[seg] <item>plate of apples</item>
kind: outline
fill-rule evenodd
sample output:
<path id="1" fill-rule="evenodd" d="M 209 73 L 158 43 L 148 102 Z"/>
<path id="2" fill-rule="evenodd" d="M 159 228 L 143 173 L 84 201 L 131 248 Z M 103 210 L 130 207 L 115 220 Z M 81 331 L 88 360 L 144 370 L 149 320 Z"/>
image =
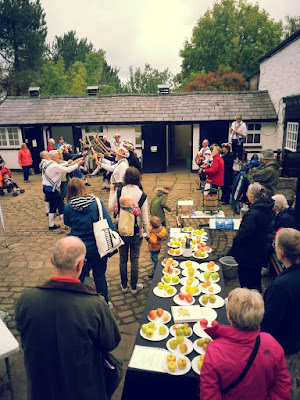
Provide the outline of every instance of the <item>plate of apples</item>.
<path id="1" fill-rule="evenodd" d="M 207 282 L 202 282 L 200 286 L 199 287 L 202 293 L 207 294 L 217 294 L 221 292 L 221 288 L 218 284 L 214 283 L 211 283 L 211 281 L 205 281 Z"/>
<path id="2" fill-rule="evenodd" d="M 205 271 L 214 272 L 219 271 L 220 268 L 217 264 L 216 265 L 214 261 L 210 261 L 209 263 L 201 263 L 199 267 L 200 267 L 201 270 L 205 272 Z"/>
<path id="3" fill-rule="evenodd" d="M 196 296 L 200 295 L 201 291 L 200 292 L 199 286 L 189 285 L 185 285 L 187 286 L 183 286 L 180 288 L 180 292 L 184 294 L 191 294 L 192 296 Z"/>
<path id="4" fill-rule="evenodd" d="M 202 354 L 200 355 L 195 357 L 192 361 L 192 368 L 193 370 L 196 374 L 200 375 L 204 359 L 204 354 Z"/>
<path id="5" fill-rule="evenodd" d="M 204 259 L 209 257 L 207 253 L 205 251 L 199 250 L 197 250 L 193 252 L 192 255 L 194 258 L 199 259 Z"/>
<path id="6" fill-rule="evenodd" d="M 205 353 L 210 342 L 212 342 L 212 339 L 207 335 L 206 337 L 202 338 L 201 337 L 193 342 L 193 349 L 199 354 L 205 354 Z"/>
<path id="7" fill-rule="evenodd" d="M 172 318 L 170 313 L 167 311 L 161 308 L 159 308 L 155 310 L 151 310 L 148 314 L 148 316 L 147 316 L 149 321 L 152 321 L 156 323 L 163 324 L 167 324 L 171 319 Z"/>
<path id="8" fill-rule="evenodd" d="M 199 268 L 199 263 L 198 263 L 195 261 L 189 260 L 185 260 L 187 261 L 183 261 L 178 265 L 183 269 L 187 269 L 191 267 L 193 267 L 195 269 Z"/>
<path id="9" fill-rule="evenodd" d="M 177 289 L 169 284 L 169 283 L 158 282 L 158 285 L 153 289 L 153 293 L 157 296 L 163 298 L 167 298 L 172 297 L 177 293 Z"/>
<path id="10" fill-rule="evenodd" d="M 172 276 L 174 275 L 178 275 L 180 274 L 180 270 L 179 268 L 169 267 L 164 267 L 163 269 L 163 273 L 166 274 L 168 274 Z"/>
<path id="11" fill-rule="evenodd" d="M 210 253 L 212 252 L 212 248 L 203 243 L 199 243 L 201 244 L 195 244 L 194 247 L 194 251 L 201 250 L 203 252 Z"/>
<path id="12" fill-rule="evenodd" d="M 165 360 L 163 364 L 163 367 L 164 371 L 172 375 L 183 375 L 187 373 L 191 368 L 191 361 L 185 356 L 178 353 L 169 353 Z"/>
<path id="13" fill-rule="evenodd" d="M 180 279 L 178 275 L 176 275 L 172 276 L 168 274 L 164 274 L 162 278 L 161 277 L 161 282 L 163 283 L 167 283 L 171 285 L 176 285 L 180 283 Z"/>
<path id="14" fill-rule="evenodd" d="M 182 275 L 185 277 L 193 277 L 199 279 L 200 279 L 200 271 L 198 270 L 194 270 L 193 272 L 190 268 L 188 269 L 183 269 L 182 271 Z"/>
<path id="15" fill-rule="evenodd" d="M 178 249 L 180 248 L 176 249 L 171 248 L 168 250 L 168 254 L 172 256 L 180 256 L 184 253 L 183 252 L 182 248 Z"/>
<path id="16" fill-rule="evenodd" d="M 182 293 L 177 294 L 179 295 L 174 296 L 173 301 L 174 299 L 175 304 L 184 306 L 188 305 L 192 305 L 195 303 L 195 299 L 190 293 L 186 294 Z"/>
<path id="17" fill-rule="evenodd" d="M 151 341 L 161 341 L 165 339 L 169 336 L 169 329 L 166 325 L 162 324 L 155 324 L 155 323 L 151 321 L 146 324 L 143 324 L 140 329 L 140 335 L 145 339 Z"/>
<path id="18" fill-rule="evenodd" d="M 201 321 L 195 323 L 193 327 L 193 332 L 198 336 L 201 338 L 211 337 L 203 330 L 206 329 L 207 327 L 211 327 L 219 324 L 218 323 L 216 320 L 208 320 L 207 318 L 203 318 L 199 320 Z M 209 309 L 213 311 L 215 310 Z"/>
<path id="19" fill-rule="evenodd" d="M 182 336 L 187 338 L 191 336 L 193 332 L 189 324 L 187 323 L 183 323 L 185 324 L 174 324 L 170 329 L 170 333 L 171 335 L 176 337 L 178 336 Z"/>
<path id="20" fill-rule="evenodd" d="M 177 261 L 172 258 L 164 258 L 162 262 L 162 265 L 165 267 L 177 267 L 179 263 L 177 262 L 179 261 Z"/>
<path id="21" fill-rule="evenodd" d="M 213 308 L 220 308 L 224 306 L 225 302 L 223 298 L 217 295 L 211 294 L 205 295 L 207 294 L 203 295 L 199 298 L 199 303 L 203 306 Z"/>
<path id="22" fill-rule="evenodd" d="M 190 354 L 193 350 L 193 343 L 188 339 L 182 336 L 177 336 L 175 339 L 175 337 L 168 340 L 166 344 L 167 349 L 171 352 L 177 352 L 181 354 L 186 355 Z"/>
<path id="23" fill-rule="evenodd" d="M 193 277 L 184 277 L 180 279 L 180 283 L 185 286 L 187 285 L 198 286 L 199 284 L 199 280 L 197 278 Z"/>
<path id="24" fill-rule="evenodd" d="M 219 282 L 220 279 L 219 274 L 220 273 L 216 272 L 205 271 L 200 273 L 199 276 L 200 281 L 205 282 L 209 280 L 216 283 Z"/>

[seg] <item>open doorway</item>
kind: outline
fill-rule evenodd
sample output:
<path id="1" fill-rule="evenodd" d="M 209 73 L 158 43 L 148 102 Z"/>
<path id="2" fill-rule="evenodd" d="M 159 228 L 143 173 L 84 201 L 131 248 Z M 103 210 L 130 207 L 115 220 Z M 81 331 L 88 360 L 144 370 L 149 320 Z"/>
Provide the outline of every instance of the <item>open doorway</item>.
<path id="1" fill-rule="evenodd" d="M 192 125 L 170 125 L 169 128 L 169 156 L 168 171 L 178 170 L 187 171 L 191 170 L 192 132 Z"/>
<path id="2" fill-rule="evenodd" d="M 220 145 L 225 142 L 228 142 L 229 122 L 227 121 L 205 121 L 200 123 L 200 138 L 201 138 L 200 142 L 201 144 L 204 139 L 208 139 L 210 144 L 211 145 L 215 143 Z"/>

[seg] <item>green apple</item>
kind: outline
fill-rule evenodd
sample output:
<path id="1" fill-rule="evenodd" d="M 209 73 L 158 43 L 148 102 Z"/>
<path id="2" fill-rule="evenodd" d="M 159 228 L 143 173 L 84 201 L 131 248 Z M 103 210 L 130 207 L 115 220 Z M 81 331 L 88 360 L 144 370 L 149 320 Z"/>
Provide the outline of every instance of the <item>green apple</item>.
<path id="1" fill-rule="evenodd" d="M 204 340 L 201 338 L 197 340 L 197 345 L 200 347 L 202 347 L 204 343 Z"/>
<path id="2" fill-rule="evenodd" d="M 154 330 L 150 328 L 147 328 L 145 333 L 149 338 L 153 336 L 154 332 Z"/>
<path id="3" fill-rule="evenodd" d="M 177 328 L 176 331 L 176 336 L 184 336 L 184 332 L 183 328 Z"/>
<path id="4" fill-rule="evenodd" d="M 162 282 L 159 282 L 158 284 L 158 288 L 161 289 L 163 289 L 164 285 Z"/>
<path id="5" fill-rule="evenodd" d="M 207 271 L 205 271 L 204 274 L 204 278 L 207 282 L 208 281 L 211 275 L 211 272 Z"/>
<path id="6" fill-rule="evenodd" d="M 175 338 L 173 339 L 171 339 L 169 343 L 170 348 L 175 349 L 176 349 L 178 344 Z"/>
<path id="7" fill-rule="evenodd" d="M 201 371 L 203 363 L 203 361 L 199 360 L 197 364 L 199 372 L 200 371 Z"/>
<path id="8" fill-rule="evenodd" d="M 184 337 L 182 336 L 178 336 L 177 335 L 176 340 L 178 344 L 182 344 L 184 341 Z"/>
<path id="9" fill-rule="evenodd" d="M 147 324 L 143 324 L 141 327 L 142 331 L 145 333 L 148 328 L 148 325 Z"/>
<path id="10" fill-rule="evenodd" d="M 163 325 L 159 327 L 159 334 L 161 335 L 165 335 L 165 334 L 167 330 L 166 326 L 164 325 Z"/>
<path id="11" fill-rule="evenodd" d="M 164 282 L 169 283 L 171 280 L 171 276 L 167 274 L 166 273 L 163 277 Z"/>
<path id="12" fill-rule="evenodd" d="M 189 336 L 191 333 L 191 329 L 189 326 L 188 328 L 184 328 L 184 336 Z"/>
<path id="13" fill-rule="evenodd" d="M 184 323 L 183 326 L 183 328 L 189 328 L 189 324 L 188 323 Z"/>
<path id="14" fill-rule="evenodd" d="M 175 372 L 175 371 L 177 367 L 175 362 L 174 361 L 170 361 L 169 363 L 168 361 L 168 368 L 170 372 Z"/>
<path id="15" fill-rule="evenodd" d="M 173 294 L 174 290 L 174 288 L 173 287 L 169 287 L 167 290 L 168 295 L 169 294 Z"/>
<path id="16" fill-rule="evenodd" d="M 154 322 L 150 322 L 146 325 L 148 325 L 148 328 L 150 328 L 154 330 L 156 329 L 155 323 Z"/>
<path id="17" fill-rule="evenodd" d="M 188 362 L 184 359 L 179 359 L 177 360 L 177 364 L 179 368 L 180 369 L 184 369 L 186 367 L 187 363 Z"/>
<path id="18" fill-rule="evenodd" d="M 205 354 L 201 354 L 200 357 L 200 359 L 203 363 L 205 356 Z"/>
<path id="19" fill-rule="evenodd" d="M 172 282 L 174 283 L 178 283 L 179 281 L 179 276 L 177 275 L 172 277 Z"/>
<path id="20" fill-rule="evenodd" d="M 213 272 L 211 275 L 213 280 L 217 280 L 219 277 L 219 276 L 218 272 Z"/>

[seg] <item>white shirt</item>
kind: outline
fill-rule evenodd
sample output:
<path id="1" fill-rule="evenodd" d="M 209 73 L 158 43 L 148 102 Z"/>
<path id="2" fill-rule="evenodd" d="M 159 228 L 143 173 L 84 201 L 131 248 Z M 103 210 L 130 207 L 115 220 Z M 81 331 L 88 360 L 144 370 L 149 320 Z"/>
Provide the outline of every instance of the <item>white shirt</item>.
<path id="1" fill-rule="evenodd" d="M 201 154 L 204 158 L 204 159 L 203 163 L 206 164 L 209 162 L 211 154 L 211 151 L 208 145 L 206 148 L 202 147 L 200 151 L 199 150 L 200 156 Z"/>
<path id="2" fill-rule="evenodd" d="M 60 187 L 61 181 L 61 174 L 64 173 L 69 173 L 73 171 L 78 167 L 77 163 L 73 165 L 67 166 L 62 165 L 52 160 L 47 161 L 46 159 L 47 163 L 43 163 L 42 178 L 42 184 L 45 186 L 53 187 L 53 185 L 48 181 L 47 176 L 56 186 L 57 191 Z"/>
<path id="3" fill-rule="evenodd" d="M 112 172 L 111 181 L 113 183 L 119 183 L 123 182 L 124 177 L 126 171 L 129 166 L 127 158 L 123 158 L 113 165 L 111 165 L 110 161 L 103 158 L 101 161 L 101 167 L 106 170 Z M 94 171 L 93 175 L 96 172 Z"/>
<path id="4" fill-rule="evenodd" d="M 247 135 L 247 129 L 246 124 L 242 121 L 241 120 L 239 124 L 237 121 L 234 121 L 231 126 L 231 129 L 235 130 L 238 129 L 238 132 L 241 133 L 242 133 L 243 137 L 246 137 Z M 237 139 L 241 142 L 242 141 L 242 137 L 234 132 L 232 132 L 231 140 L 232 139 Z"/>

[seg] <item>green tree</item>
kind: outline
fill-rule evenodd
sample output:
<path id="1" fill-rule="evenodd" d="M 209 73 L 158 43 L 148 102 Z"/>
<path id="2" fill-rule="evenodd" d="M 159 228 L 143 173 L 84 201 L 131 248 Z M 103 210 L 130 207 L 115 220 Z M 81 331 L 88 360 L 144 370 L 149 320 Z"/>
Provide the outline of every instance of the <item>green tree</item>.
<path id="1" fill-rule="evenodd" d="M 173 76 L 171 72 L 167 69 L 161 72 L 156 69 L 153 69 L 150 65 L 146 63 L 143 71 L 138 67 L 134 72 L 132 66 L 129 69 L 130 73 L 130 77 L 126 83 L 123 87 L 123 92 L 134 93 L 157 93 L 157 84 L 170 84 L 170 86 L 173 86 Z"/>
<path id="2" fill-rule="evenodd" d="M 84 65 L 86 70 L 86 81 L 88 86 L 93 85 L 98 85 L 100 81 L 103 69 L 104 57 L 104 52 L 101 50 L 97 52 L 91 52 L 86 55 L 85 61 Z"/>
<path id="3" fill-rule="evenodd" d="M 82 95 L 86 94 L 86 89 L 87 85 L 86 80 L 86 69 L 83 63 L 79 61 L 76 61 L 70 68 L 68 72 L 68 82 L 69 86 L 68 90 L 68 94 L 73 95 Z"/>
<path id="4" fill-rule="evenodd" d="M 40 85 L 42 94 L 46 96 L 57 95 L 65 95 L 68 93 L 67 84 L 67 77 L 65 73 L 64 66 L 64 61 L 62 57 L 60 57 L 56 63 L 52 60 L 45 60 L 42 70 L 41 81 Z"/>
<path id="5" fill-rule="evenodd" d="M 99 89 L 99 93 L 105 94 L 114 93 L 120 93 L 122 89 L 122 87 L 120 79 L 118 75 L 119 71 L 120 70 L 116 67 L 112 67 L 108 64 L 106 60 L 104 58 L 103 65 L 102 73 L 101 75 Z"/>
<path id="6" fill-rule="evenodd" d="M 241 73 L 246 76 L 254 72 L 258 67 L 258 59 L 279 44 L 281 39 L 283 30 L 282 26 L 282 22 L 276 22 L 269 17 L 268 13 L 264 10 L 260 10 L 258 4 L 248 4 L 246 0 L 222 0 L 214 3 L 212 10 L 208 9 L 203 16 L 198 21 L 196 25 L 193 29 L 191 40 L 185 42 L 183 48 L 180 52 L 182 59 L 182 64 L 181 79 L 185 79 L 189 77 L 192 72 L 199 73 L 203 70 L 207 72 L 212 71 L 216 71 L 220 65 L 229 67 L 234 71 Z"/>
<path id="7" fill-rule="evenodd" d="M 287 16 L 285 18 L 286 22 L 284 28 L 284 39 L 288 38 L 290 36 L 296 32 L 300 29 L 300 16 L 295 17 L 291 17 Z"/>
<path id="8" fill-rule="evenodd" d="M 41 65 L 43 56 L 46 49 L 45 41 L 47 33 L 45 18 L 45 14 L 39 0 L 0 0 L 0 53 L 2 60 L 2 67 L 5 66 L 10 72 L 8 78 L 2 83 L 10 95 L 20 95 L 26 93 L 31 82 L 34 78 L 38 69 Z"/>
<path id="9" fill-rule="evenodd" d="M 52 56 L 54 61 L 57 61 L 60 56 L 62 56 L 65 62 L 65 67 L 67 71 L 76 61 L 80 61 L 84 64 L 87 54 L 94 50 L 94 45 L 85 38 L 80 39 L 76 37 L 76 32 L 77 31 L 73 30 L 68 32 L 61 36 L 56 36 L 54 41 L 52 45 Z"/>
<path id="10" fill-rule="evenodd" d="M 247 83 L 245 78 L 240 74 L 232 71 L 228 68 L 219 67 L 216 72 L 211 72 L 207 74 L 200 74 L 196 75 L 192 81 L 187 83 L 184 88 L 182 92 L 201 91 L 242 91 L 247 89 Z"/>

